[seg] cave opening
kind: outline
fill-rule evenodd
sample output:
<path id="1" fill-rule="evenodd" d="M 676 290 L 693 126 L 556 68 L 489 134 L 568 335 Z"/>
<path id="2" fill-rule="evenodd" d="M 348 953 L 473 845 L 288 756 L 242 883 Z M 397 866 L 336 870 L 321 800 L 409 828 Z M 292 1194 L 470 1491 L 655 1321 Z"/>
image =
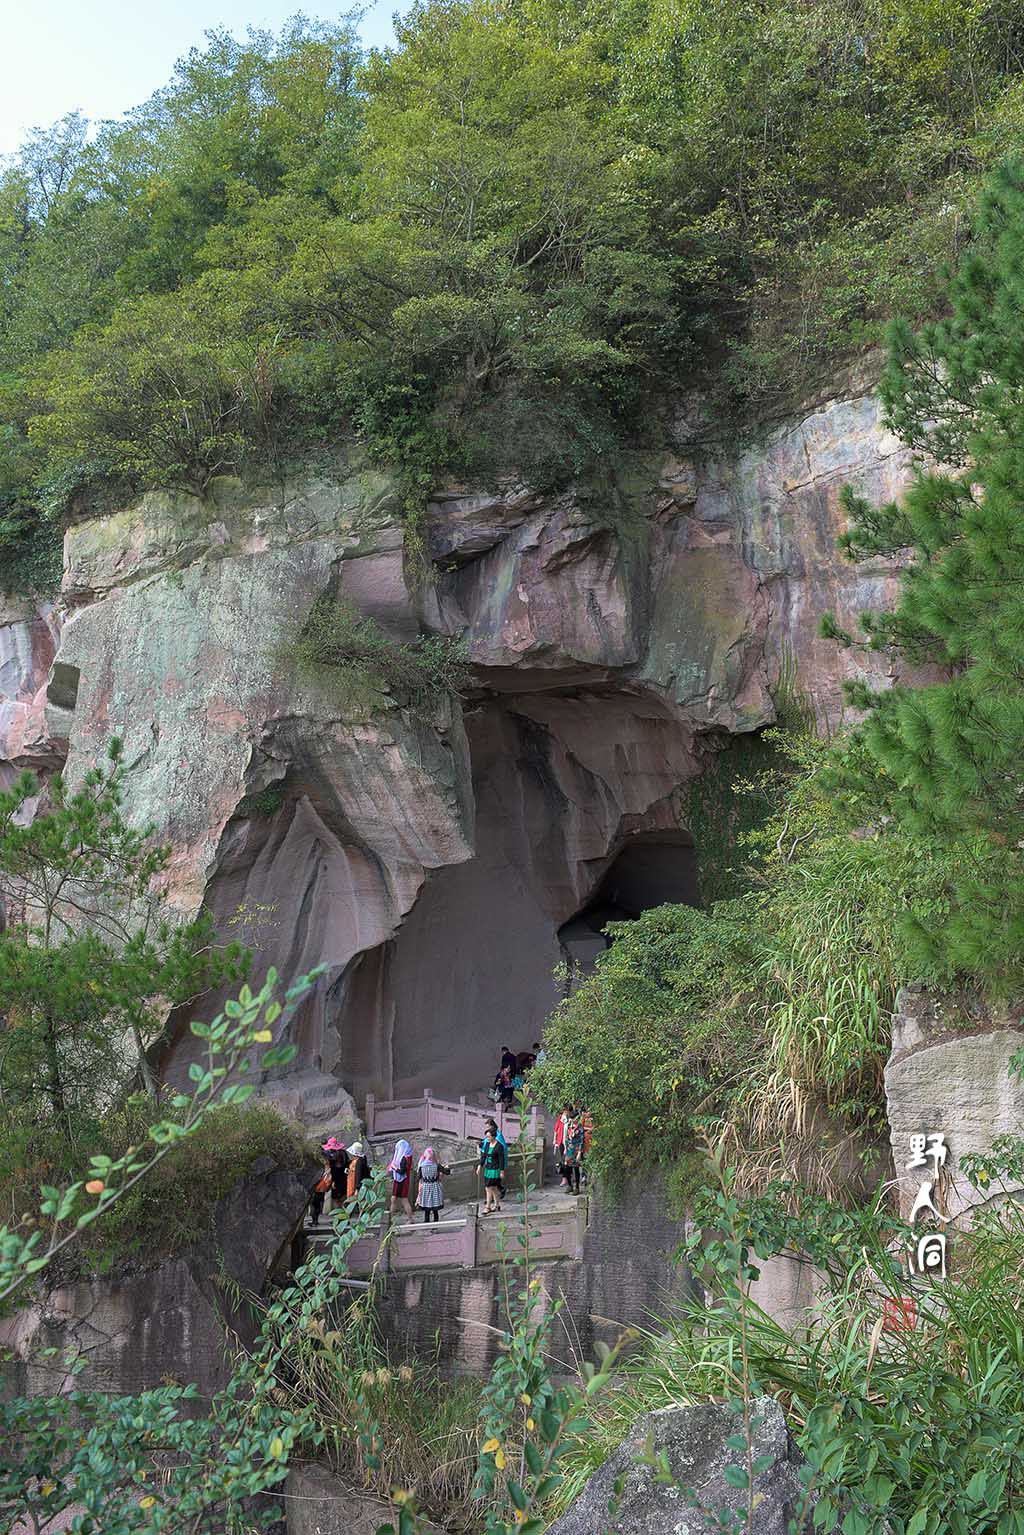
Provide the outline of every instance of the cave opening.
<path id="1" fill-rule="evenodd" d="M 668 829 L 636 832 L 625 841 L 613 859 L 586 905 L 559 928 L 558 938 L 565 955 L 571 984 L 592 971 L 599 956 L 613 941 L 607 930 L 609 924 L 635 920 L 646 911 L 665 904 L 699 905 L 698 861 L 692 836 L 687 831 Z"/>
<path id="2" fill-rule="evenodd" d="M 342 1078 L 359 1101 L 370 1091 L 380 1098 L 403 1097 L 429 1089 L 442 1098 L 477 1094 L 491 1086 L 502 1044 L 528 1051 L 564 994 L 566 969 L 578 980 L 610 943 L 605 928 L 667 902 L 698 902 L 697 866 L 693 838 L 679 823 L 677 788 L 694 774 L 687 738 L 660 703 L 608 692 L 600 696 L 570 695 L 488 700 L 466 713 L 466 727 L 473 770 L 475 821 L 473 858 L 431 870 L 401 925 L 386 942 L 363 952 L 350 966 L 332 1001 Z"/>

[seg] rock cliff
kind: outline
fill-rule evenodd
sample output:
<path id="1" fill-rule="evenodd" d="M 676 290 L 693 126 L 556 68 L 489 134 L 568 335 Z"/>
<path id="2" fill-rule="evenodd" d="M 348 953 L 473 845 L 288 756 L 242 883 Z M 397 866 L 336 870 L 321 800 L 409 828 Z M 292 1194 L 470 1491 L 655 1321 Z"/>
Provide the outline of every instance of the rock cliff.
<path id="1" fill-rule="evenodd" d="M 507 1035 L 528 1043 L 559 994 L 555 966 L 601 942 L 580 918 L 594 902 L 633 908 L 695 896 L 694 851 L 678 793 L 732 733 L 755 731 L 773 719 L 773 689 L 790 663 L 824 716 L 839 715 L 842 678 L 868 670 L 884 681 L 884 659 L 846 654 L 816 635 L 823 611 L 847 621 L 890 598 L 898 569 L 890 563 L 843 564 L 835 550 L 844 482 L 879 500 L 899 492 L 909 458 L 883 428 L 869 393 L 828 403 L 780 427 L 759 447 L 717 457 L 697 456 L 684 423 L 661 454 L 639 459 L 611 486 L 544 497 L 522 486 L 444 489 L 428 507 L 423 534 L 431 572 L 406 557 L 393 485 L 354 460 L 339 461 L 337 472 L 262 491 L 218 481 L 207 500 L 160 493 L 68 531 L 62 596 L 56 610 L 7 606 L 0 616 L 0 750 L 7 770 L 60 763 L 76 782 L 116 733 L 125 741 L 131 812 L 173 843 L 168 893 L 183 914 L 207 903 L 225 932 L 246 939 L 287 976 L 324 962 L 329 973 L 295 1024 L 301 1069 L 338 1077 L 354 1094 L 469 1090 L 489 1079 L 496 1045 Z M 463 712 L 445 703 L 427 715 L 391 702 L 371 713 L 353 707 L 327 675 L 299 669 L 288 644 L 322 595 L 344 595 L 400 640 L 423 630 L 465 637 L 475 681 Z M 172 1050 L 167 1073 L 184 1066 Z"/>

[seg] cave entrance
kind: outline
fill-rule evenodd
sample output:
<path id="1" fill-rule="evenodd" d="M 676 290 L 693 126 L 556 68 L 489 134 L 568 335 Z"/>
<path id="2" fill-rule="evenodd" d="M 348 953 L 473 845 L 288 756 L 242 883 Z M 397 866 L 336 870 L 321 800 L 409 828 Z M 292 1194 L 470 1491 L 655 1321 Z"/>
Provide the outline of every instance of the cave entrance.
<path id="1" fill-rule="evenodd" d="M 697 902 L 694 839 L 679 826 L 677 790 L 695 771 L 689 737 L 659 700 L 613 693 L 485 700 L 465 714 L 473 773 L 475 820 L 473 858 L 432 870 L 399 927 L 386 942 L 359 955 L 334 993 L 331 1006 L 344 1082 L 357 1097 L 400 1098 L 431 1089 L 440 1097 L 476 1094 L 491 1086 L 502 1044 L 528 1051 L 565 993 L 565 960 L 576 975 L 586 972 L 609 942 L 603 927 L 666 902 Z"/>
<path id="2" fill-rule="evenodd" d="M 696 852 L 691 835 L 684 831 L 659 830 L 635 833 L 619 850 L 587 905 L 559 929 L 558 936 L 573 982 L 592 971 L 599 955 L 613 942 L 606 930 L 609 923 L 636 920 L 643 912 L 664 904 L 698 904 L 699 894 Z"/>

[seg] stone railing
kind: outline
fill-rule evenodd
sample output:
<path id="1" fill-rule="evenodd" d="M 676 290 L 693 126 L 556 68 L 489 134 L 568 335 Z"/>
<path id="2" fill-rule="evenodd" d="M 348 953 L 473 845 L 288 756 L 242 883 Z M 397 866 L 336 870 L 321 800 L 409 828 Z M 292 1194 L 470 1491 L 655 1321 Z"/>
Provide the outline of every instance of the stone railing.
<path id="1" fill-rule="evenodd" d="M 520 1115 L 497 1106 L 483 1108 L 468 1104 L 464 1095 L 457 1102 L 436 1098 L 429 1089 L 419 1097 L 379 1102 L 372 1094 L 367 1095 L 364 1115 L 367 1135 L 370 1139 L 381 1137 L 439 1133 L 465 1140 L 477 1140 L 483 1138 L 485 1121 L 493 1117 L 509 1145 L 519 1137 L 521 1125 Z M 535 1141 L 540 1131 L 538 1109 L 533 1107 L 527 1123 L 529 1136 Z"/>
<path id="2" fill-rule="evenodd" d="M 430 1223 L 390 1224 L 386 1217 L 378 1231 L 354 1244 L 345 1255 L 348 1272 L 355 1278 L 429 1268 L 470 1268 L 493 1264 L 519 1255 L 520 1221 L 480 1217 L 474 1208 L 466 1217 Z M 580 1259 L 589 1215 L 589 1199 L 581 1195 L 569 1209 L 536 1211 L 530 1214 L 530 1255 L 537 1260 Z"/>

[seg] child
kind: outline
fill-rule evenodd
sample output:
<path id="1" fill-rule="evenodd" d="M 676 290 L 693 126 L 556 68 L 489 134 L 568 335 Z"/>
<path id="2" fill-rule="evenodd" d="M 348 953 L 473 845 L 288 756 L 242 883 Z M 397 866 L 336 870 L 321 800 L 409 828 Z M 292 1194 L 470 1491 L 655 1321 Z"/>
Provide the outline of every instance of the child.
<path id="1" fill-rule="evenodd" d="M 448 1175 L 451 1169 L 447 1166 L 438 1163 L 433 1147 L 426 1147 L 417 1165 L 418 1179 L 417 1206 L 423 1210 L 425 1224 L 438 1221 L 440 1213 L 444 1206 L 444 1197 L 441 1179 L 443 1175 Z"/>
<path id="2" fill-rule="evenodd" d="M 496 1129 L 489 1126 L 481 1149 L 478 1175 L 482 1171 L 484 1184 L 485 1200 L 484 1214 L 501 1211 L 500 1190 L 504 1173 L 507 1165 L 507 1153 L 505 1147 L 498 1139 Z"/>

